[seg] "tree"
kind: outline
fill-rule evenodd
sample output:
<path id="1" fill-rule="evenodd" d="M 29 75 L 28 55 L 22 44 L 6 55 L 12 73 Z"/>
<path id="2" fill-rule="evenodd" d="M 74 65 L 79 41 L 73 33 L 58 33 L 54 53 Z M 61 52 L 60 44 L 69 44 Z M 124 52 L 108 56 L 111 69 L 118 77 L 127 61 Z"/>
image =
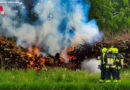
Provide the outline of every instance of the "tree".
<path id="1" fill-rule="evenodd" d="M 95 18 L 97 21 L 100 28 L 100 29 L 107 30 L 114 30 L 114 32 L 116 32 L 120 31 L 124 29 L 130 29 L 130 11 L 129 0 L 89 0 L 89 1 L 91 4 L 90 12 L 89 17 L 90 19 Z"/>

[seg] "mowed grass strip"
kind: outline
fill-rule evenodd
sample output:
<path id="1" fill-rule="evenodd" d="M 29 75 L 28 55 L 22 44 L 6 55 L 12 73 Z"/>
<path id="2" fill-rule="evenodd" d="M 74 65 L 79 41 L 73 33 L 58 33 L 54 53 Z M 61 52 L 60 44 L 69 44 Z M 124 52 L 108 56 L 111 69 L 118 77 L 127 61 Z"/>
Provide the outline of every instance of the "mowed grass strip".
<path id="1" fill-rule="evenodd" d="M 54 69 L 50 69 L 47 71 L 40 71 L 36 72 L 31 69 L 25 71 L 23 70 L 14 70 L 6 71 L 1 69 L 0 72 L 0 90 L 36 90 L 130 90 L 130 70 L 128 69 L 126 69 L 122 70 L 121 74 L 121 78 L 122 78 L 121 82 L 116 83 L 110 82 L 112 83 L 105 83 L 101 84 L 98 82 L 100 78 L 100 73 L 91 73 L 83 71 L 77 70 L 78 71 L 73 71 L 65 69 L 57 68 L 52 68 Z"/>

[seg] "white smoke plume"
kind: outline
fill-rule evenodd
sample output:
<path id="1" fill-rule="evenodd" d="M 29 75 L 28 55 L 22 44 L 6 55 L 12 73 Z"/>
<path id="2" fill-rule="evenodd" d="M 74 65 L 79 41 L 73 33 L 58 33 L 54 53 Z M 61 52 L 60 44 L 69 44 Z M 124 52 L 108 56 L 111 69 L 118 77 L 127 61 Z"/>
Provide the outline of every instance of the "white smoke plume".
<path id="1" fill-rule="evenodd" d="M 87 17 L 85 16 L 85 12 L 83 10 L 83 4 L 79 3 L 78 4 L 78 0 L 66 0 L 66 3 L 70 2 L 68 3 L 71 5 L 67 7 L 73 10 L 70 12 L 66 10 L 66 4 L 61 5 L 62 1 L 63 0 L 40 0 L 40 1 L 35 8 L 36 11 L 39 15 L 41 19 L 44 23 L 42 27 L 42 30 L 40 34 L 40 42 L 42 41 L 46 41 L 46 45 L 49 46 L 49 52 L 53 53 L 55 51 L 59 51 L 62 47 L 66 47 L 73 44 L 73 42 L 83 43 L 82 42 L 82 40 L 87 41 L 85 42 L 91 43 L 98 40 L 102 36 L 100 32 L 99 31 L 98 27 L 95 20 L 93 20 L 85 22 L 85 21 L 88 16 Z M 68 20 L 65 31 L 64 29 L 61 31 L 65 32 L 63 36 L 62 33 L 58 31 L 58 27 L 63 19 L 67 19 Z M 74 32 L 74 36 L 71 37 L 68 32 L 73 26 L 75 30 Z M 86 5 L 86 6 L 89 12 L 89 4 Z M 62 42 L 62 44 L 59 43 Z M 48 19 L 49 16 L 49 21 Z M 64 37 L 64 41 L 63 39 Z M 46 40 L 43 40 L 44 39 Z M 68 42 L 69 41 L 71 42 Z"/>
<path id="2" fill-rule="evenodd" d="M 91 60 L 86 60 L 82 62 L 81 67 L 81 69 L 89 72 L 96 72 L 94 73 L 100 72 L 100 69 L 98 69 L 98 60 L 94 59 L 89 59 Z"/>
<path id="3" fill-rule="evenodd" d="M 25 6 L 22 4 L 15 3 L 15 2 L 19 2 L 21 3 L 21 0 L 2 0 L 0 6 L 1 5 L 2 5 L 4 9 L 5 13 L 5 15 L 4 16 L 0 16 L 0 20 L 1 18 L 0 23 L 1 25 L 0 26 L 2 34 L 5 33 L 3 34 L 9 37 L 13 37 L 13 36 L 17 37 L 18 41 L 19 41 L 18 43 L 22 44 L 21 40 L 22 41 L 26 41 L 26 44 L 29 45 L 36 41 L 37 29 L 36 31 L 37 26 L 33 26 L 24 22 L 19 22 L 18 19 L 17 15 L 18 11 L 19 10 L 13 8 L 15 7 L 19 8 L 20 12 L 24 13 Z M 21 24 L 19 25 L 21 26 L 16 28 L 16 25 L 19 24 Z M 6 4 L 3 4 L 2 2 L 6 2 Z M 12 3 L 9 3 L 10 2 Z"/>
<path id="4" fill-rule="evenodd" d="M 4 17 L 1 17 L 0 15 L 1 21 L 0 20 L 1 25 L 2 29 L 3 29 L 7 30 L 6 35 L 10 36 L 14 36 L 18 38 L 19 44 L 24 45 L 20 42 L 25 41 L 27 45 L 36 44 L 41 46 L 44 47 L 46 46 L 48 48 L 45 48 L 49 53 L 53 55 L 58 52 L 60 52 L 62 47 L 66 47 L 65 48 L 71 45 L 75 42 L 81 44 L 83 40 L 84 41 L 87 43 L 92 43 L 101 39 L 102 35 L 102 34 L 99 30 L 97 24 L 95 20 L 90 20 L 89 21 L 88 16 L 90 5 L 91 4 L 83 2 L 83 0 L 38 0 L 38 1 L 34 9 L 34 10 L 37 14 L 39 16 L 39 20 L 41 21 L 40 25 L 31 25 L 27 23 L 23 22 L 18 22 L 16 18 L 16 20 L 11 19 L 14 18 L 18 15 L 15 13 L 17 13 L 13 8 L 12 10 L 12 6 L 7 5 L 6 4 L 4 8 L 7 13 Z M 18 23 L 21 23 L 20 27 L 14 28 L 16 27 L 12 26 Z M 23 9 L 27 9 L 19 6 L 21 8 L 20 11 L 20 12 L 25 13 Z M 16 1 L 16 0 L 12 0 L 12 1 Z M 21 1 L 19 0 L 17 0 L 17 1 Z"/>

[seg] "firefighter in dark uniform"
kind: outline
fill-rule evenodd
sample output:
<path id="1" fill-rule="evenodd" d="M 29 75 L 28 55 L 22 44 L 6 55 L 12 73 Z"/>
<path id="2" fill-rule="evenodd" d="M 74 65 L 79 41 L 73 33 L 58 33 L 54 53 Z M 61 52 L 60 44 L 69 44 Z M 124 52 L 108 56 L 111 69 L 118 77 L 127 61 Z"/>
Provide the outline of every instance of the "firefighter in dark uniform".
<path id="1" fill-rule="evenodd" d="M 107 56 L 105 56 L 107 52 L 107 48 L 103 48 L 102 51 L 102 55 L 98 57 L 98 66 L 101 71 L 101 79 L 99 81 L 100 83 L 104 82 L 105 78 L 105 57 Z"/>
<path id="2" fill-rule="evenodd" d="M 118 53 L 118 49 L 116 48 L 115 47 L 114 53 L 116 57 L 115 59 L 116 61 L 116 78 L 118 82 L 120 79 L 120 69 L 124 67 L 123 66 L 124 59 L 122 55 Z"/>
<path id="3" fill-rule="evenodd" d="M 106 82 L 110 82 L 111 80 L 111 74 L 113 78 L 114 83 L 115 82 L 117 82 L 116 77 L 116 67 L 115 56 L 113 52 L 114 52 L 114 48 L 109 48 L 109 52 L 107 53 L 106 57 L 105 61 L 106 60 L 105 62 L 106 70 L 105 74 Z"/>

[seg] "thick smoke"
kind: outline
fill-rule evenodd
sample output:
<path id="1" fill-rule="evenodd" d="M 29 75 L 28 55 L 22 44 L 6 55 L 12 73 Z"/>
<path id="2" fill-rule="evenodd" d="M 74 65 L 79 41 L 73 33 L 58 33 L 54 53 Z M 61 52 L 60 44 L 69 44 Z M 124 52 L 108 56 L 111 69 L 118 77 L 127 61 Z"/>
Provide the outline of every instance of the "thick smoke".
<path id="1" fill-rule="evenodd" d="M 85 70 L 91 72 L 100 72 L 100 69 L 98 69 L 98 60 L 94 59 L 89 59 L 91 60 L 86 60 L 82 62 L 81 67 L 82 70 Z"/>
<path id="2" fill-rule="evenodd" d="M 92 43 L 96 41 L 100 40 L 100 39 L 102 35 L 99 31 L 96 21 L 97 20 L 90 20 L 89 21 L 88 16 L 90 5 L 88 2 L 84 2 L 83 0 L 37 0 L 37 2 L 34 8 L 33 7 L 33 11 L 37 13 L 38 17 L 39 17 L 38 20 L 41 23 L 32 25 L 24 21 L 20 20 L 16 18 L 17 16 L 17 11 L 11 8 L 15 6 L 6 5 L 6 7 L 4 8 L 7 13 L 6 16 L 2 17 L 1 18 L 1 26 L 4 31 L 6 30 L 6 35 L 11 36 L 16 36 L 19 42 L 18 43 L 23 45 L 23 41 L 25 43 L 24 46 L 29 45 L 36 44 L 42 47 L 47 51 L 52 54 L 54 55 L 56 52 L 60 52 L 61 48 L 66 48 L 76 42 L 80 44 L 84 42 L 83 41 L 87 43 Z M 22 8 L 21 6 L 18 6 L 18 10 L 20 14 L 21 12 L 23 16 L 23 19 L 28 16 L 26 16 L 27 11 L 26 8 Z M 13 0 L 11 1 L 15 1 L 17 0 Z"/>
<path id="3" fill-rule="evenodd" d="M 26 22 L 26 20 L 24 20 L 26 16 L 26 9 L 24 5 L 24 4 L 19 4 L 14 2 L 19 2 L 21 3 L 21 0 L 2 0 L 0 6 L 1 5 L 2 5 L 4 9 L 5 13 L 5 15 L 4 16 L 0 16 L 0 25 L 1 31 L 0 29 L 0 34 L 4 35 L 8 37 L 17 37 L 18 43 L 19 44 L 21 44 L 25 46 L 27 45 L 31 45 L 32 43 L 36 42 L 36 37 L 38 33 L 37 28 L 39 27 L 35 25 L 31 25 Z M 2 3 L 2 2 L 6 2 L 6 4 Z"/>

